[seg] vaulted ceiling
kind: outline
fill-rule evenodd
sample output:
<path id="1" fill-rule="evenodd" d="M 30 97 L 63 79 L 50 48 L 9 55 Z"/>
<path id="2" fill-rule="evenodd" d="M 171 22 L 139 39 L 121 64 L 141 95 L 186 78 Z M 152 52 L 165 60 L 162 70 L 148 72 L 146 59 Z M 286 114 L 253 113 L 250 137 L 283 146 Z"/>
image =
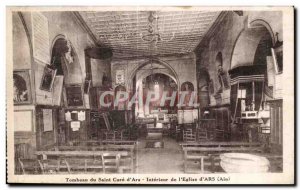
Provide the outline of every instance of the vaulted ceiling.
<path id="1" fill-rule="evenodd" d="M 96 38 L 99 45 L 112 48 L 114 57 L 119 58 L 142 56 L 150 56 L 176 54 L 183 54 L 192 52 L 203 38 L 209 29 L 220 14 L 218 11 L 165 11 L 155 12 L 154 28 L 160 35 L 161 39 L 156 42 L 158 43 L 151 43 L 142 39 L 142 36 L 149 34 L 149 11 L 109 11 L 105 12 L 101 11 L 97 12 L 85 12 L 78 12 L 78 13 L 89 29 Z"/>

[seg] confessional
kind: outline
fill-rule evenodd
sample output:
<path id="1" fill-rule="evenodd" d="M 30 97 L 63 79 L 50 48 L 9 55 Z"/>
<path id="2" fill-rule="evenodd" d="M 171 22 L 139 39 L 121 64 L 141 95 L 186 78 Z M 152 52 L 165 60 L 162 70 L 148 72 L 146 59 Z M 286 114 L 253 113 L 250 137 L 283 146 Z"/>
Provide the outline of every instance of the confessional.
<path id="1" fill-rule="evenodd" d="M 265 100 L 268 99 L 268 95 L 266 94 L 266 90 L 268 87 L 266 84 L 266 79 L 265 75 L 266 71 L 266 65 L 252 65 L 250 66 L 241 66 L 231 69 L 229 72 L 231 80 L 230 79 L 231 89 L 231 103 L 230 107 L 232 115 L 233 123 L 237 124 L 239 130 L 236 135 L 240 136 L 242 140 L 252 142 L 257 142 L 261 140 L 261 134 L 270 134 L 270 126 L 266 123 L 269 118 L 269 110 Z"/>

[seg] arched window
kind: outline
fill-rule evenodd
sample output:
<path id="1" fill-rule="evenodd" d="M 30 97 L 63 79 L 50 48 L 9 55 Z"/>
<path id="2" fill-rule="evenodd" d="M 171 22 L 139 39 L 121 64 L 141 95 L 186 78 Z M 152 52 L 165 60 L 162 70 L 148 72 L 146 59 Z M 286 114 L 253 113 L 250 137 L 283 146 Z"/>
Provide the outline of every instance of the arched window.
<path id="1" fill-rule="evenodd" d="M 68 73 L 68 64 L 72 64 L 74 60 L 73 59 L 74 55 L 74 51 L 69 41 L 64 38 L 60 38 L 56 40 L 53 46 L 52 52 L 51 63 L 57 71 L 56 75 L 64 75 Z M 63 60 L 65 63 L 67 64 L 63 64 Z"/>
<path id="2" fill-rule="evenodd" d="M 57 37 L 56 38 L 52 46 L 51 63 L 52 68 L 56 69 L 56 75 L 59 76 L 64 76 L 64 83 L 67 84 L 81 84 L 83 80 L 82 79 L 81 64 L 80 66 L 79 59 L 76 52 L 69 39 L 67 39 L 63 36 L 61 35 Z"/>
<path id="3" fill-rule="evenodd" d="M 181 91 L 194 91 L 194 87 L 192 83 L 190 82 L 184 82 L 181 86 Z"/>

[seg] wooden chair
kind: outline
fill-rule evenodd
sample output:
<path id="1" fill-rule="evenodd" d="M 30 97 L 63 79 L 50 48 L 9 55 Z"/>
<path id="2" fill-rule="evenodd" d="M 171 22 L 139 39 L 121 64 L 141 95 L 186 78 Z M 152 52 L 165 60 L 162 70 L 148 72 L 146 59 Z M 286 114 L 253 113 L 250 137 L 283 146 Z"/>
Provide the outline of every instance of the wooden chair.
<path id="1" fill-rule="evenodd" d="M 120 171 L 119 172 L 120 160 L 120 155 L 118 154 L 107 153 L 103 153 L 102 156 L 103 168 L 103 172 L 106 173 L 119 173 Z"/>
<path id="2" fill-rule="evenodd" d="M 183 141 L 188 142 L 196 142 L 196 136 L 195 131 L 194 133 L 192 129 L 185 129 L 183 133 Z"/>
<path id="3" fill-rule="evenodd" d="M 215 128 L 206 128 L 208 140 L 213 141 L 215 140 Z"/>
<path id="4" fill-rule="evenodd" d="M 18 162 L 21 168 L 22 173 L 23 175 L 30 174 L 41 174 L 43 173 L 43 169 L 41 163 L 36 159 L 26 159 L 18 158 Z"/>
<path id="5" fill-rule="evenodd" d="M 177 139 L 176 138 L 176 124 L 173 122 L 171 122 L 170 129 L 170 134 L 169 134 L 171 138 Z"/>
<path id="6" fill-rule="evenodd" d="M 176 141 L 178 141 L 182 140 L 182 131 L 180 126 L 178 125 L 176 125 L 175 128 L 175 133 Z"/>
<path id="7" fill-rule="evenodd" d="M 122 140 L 130 140 L 130 131 L 128 130 L 122 130 Z"/>
<path id="8" fill-rule="evenodd" d="M 197 135 L 198 141 L 208 141 L 208 134 L 206 129 L 200 128 L 197 130 Z"/>
<path id="9" fill-rule="evenodd" d="M 199 120 L 200 122 L 200 128 L 205 129 L 206 129 L 207 133 L 208 140 L 214 140 L 215 136 L 216 120 L 214 119 L 201 119 Z"/>
<path id="10" fill-rule="evenodd" d="M 114 131 L 114 140 L 119 141 L 119 140 L 123 140 L 122 131 Z"/>
<path id="11" fill-rule="evenodd" d="M 115 132 L 113 131 L 108 131 L 106 132 L 105 133 L 105 139 L 108 140 L 113 140 L 114 142 L 115 138 Z"/>
<path id="12" fill-rule="evenodd" d="M 47 159 L 45 160 L 39 160 L 39 162 L 42 168 L 43 174 L 49 174 L 66 173 L 70 173 L 70 168 L 66 160 L 64 159 Z"/>
<path id="13" fill-rule="evenodd" d="M 220 129 L 215 129 L 215 140 L 218 141 L 224 141 L 225 138 L 225 134 L 224 130 Z"/>

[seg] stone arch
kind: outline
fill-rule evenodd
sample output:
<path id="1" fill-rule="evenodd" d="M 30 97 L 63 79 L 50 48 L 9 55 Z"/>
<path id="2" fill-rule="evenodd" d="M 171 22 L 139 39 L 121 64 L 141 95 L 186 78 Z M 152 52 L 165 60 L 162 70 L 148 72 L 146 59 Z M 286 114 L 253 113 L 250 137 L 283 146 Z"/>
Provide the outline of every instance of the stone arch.
<path id="1" fill-rule="evenodd" d="M 249 25 L 250 25 L 250 27 L 264 26 L 269 32 L 270 36 L 271 34 L 272 44 L 275 45 L 275 36 L 273 31 L 269 23 L 262 19 L 256 19 L 252 21 L 251 21 Z"/>
<path id="2" fill-rule="evenodd" d="M 169 77 L 177 83 L 177 91 L 179 90 L 179 86 L 180 82 L 178 79 L 178 76 L 174 69 L 167 63 L 158 59 L 151 59 L 153 60 L 148 60 L 139 65 L 134 68 L 132 72 L 128 75 L 128 79 L 127 88 L 129 91 L 132 90 L 135 92 L 140 93 L 138 94 L 143 93 L 143 89 L 142 91 L 141 88 L 137 88 L 142 84 L 142 79 L 153 74 L 163 74 Z M 139 78 L 136 77 L 138 73 L 140 70 L 145 68 L 150 65 L 150 64 L 163 67 L 163 69 L 156 70 L 146 69 Z M 141 106 L 136 107 L 136 105 L 134 109 L 135 111 L 135 115 L 138 114 L 142 114 L 146 112 L 147 113 L 148 108 Z M 137 85 L 136 85 L 135 89 L 133 89 L 134 85 L 133 86 L 134 78 Z M 177 95 L 178 97 L 178 92 Z"/>
<path id="3" fill-rule="evenodd" d="M 150 70 L 146 70 L 139 75 L 141 76 L 136 79 L 137 81 L 141 79 L 145 78 L 153 74 L 158 74 L 158 73 L 166 75 L 175 81 L 176 85 L 178 83 L 177 80 L 173 74 L 173 73 L 168 72 L 164 69 L 156 69 L 152 71 L 149 69 Z"/>
<path id="4" fill-rule="evenodd" d="M 239 66 L 252 65 L 255 57 L 257 48 L 261 40 L 264 35 L 268 34 L 271 36 L 272 44 L 273 46 L 274 44 L 274 35 L 269 25 L 265 22 L 261 20 L 258 20 L 251 22 L 252 24 L 250 28 L 246 28 L 242 30 L 238 36 L 234 45 L 234 46 L 231 57 L 231 64 L 230 69 L 232 69 Z"/>
<path id="5" fill-rule="evenodd" d="M 182 84 L 180 90 L 183 91 L 194 91 L 194 87 L 193 83 L 192 83 L 188 81 L 187 81 L 183 83 Z"/>
<path id="6" fill-rule="evenodd" d="M 151 60 L 148 60 L 139 65 L 134 68 L 133 70 L 129 75 L 129 82 L 127 84 L 127 89 L 132 89 L 130 88 L 134 85 L 132 85 L 133 79 L 139 70 L 146 66 L 147 65 L 151 63 Z M 175 76 L 172 76 L 176 79 L 175 81 L 179 86 L 180 82 L 178 76 L 175 70 L 166 62 L 159 59 L 153 59 L 152 61 L 153 63 L 158 64 L 165 67 L 166 69 L 170 70 L 170 72 Z"/>
<path id="7" fill-rule="evenodd" d="M 115 93 L 115 94 L 119 91 L 124 91 L 125 92 L 126 91 L 126 87 L 123 85 L 119 85 L 117 86 L 116 86 L 114 91 Z"/>
<path id="8" fill-rule="evenodd" d="M 244 28 L 240 31 L 239 32 L 235 40 L 234 41 L 233 46 L 231 48 L 230 62 L 229 65 L 230 63 L 229 68 L 230 70 L 232 67 L 232 61 L 234 52 L 237 42 L 239 39 L 241 35 L 245 30 L 245 28 Z"/>
<path id="9" fill-rule="evenodd" d="M 81 64 L 80 66 L 78 55 L 72 43 L 65 35 L 61 34 L 59 34 L 53 39 L 50 52 L 51 58 L 51 64 L 55 66 L 58 70 L 57 71 L 57 75 L 64 75 L 64 80 L 66 84 L 78 84 L 82 83 L 83 79 L 82 80 Z M 69 52 L 69 48 L 71 48 L 70 52 L 67 57 L 65 54 Z"/>

